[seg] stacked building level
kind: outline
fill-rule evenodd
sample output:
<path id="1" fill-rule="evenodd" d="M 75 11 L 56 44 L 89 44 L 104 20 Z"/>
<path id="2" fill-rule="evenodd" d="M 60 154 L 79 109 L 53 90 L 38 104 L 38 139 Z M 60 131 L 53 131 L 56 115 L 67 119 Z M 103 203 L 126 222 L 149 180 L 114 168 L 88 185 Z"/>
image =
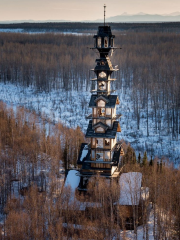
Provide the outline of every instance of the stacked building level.
<path id="1" fill-rule="evenodd" d="M 116 113 L 116 106 L 120 103 L 117 95 L 112 94 L 113 92 L 111 88 L 112 83 L 117 79 L 112 78 L 111 76 L 113 72 L 118 71 L 117 67 L 113 67 L 109 57 L 109 54 L 113 52 L 116 48 L 114 46 L 114 40 L 115 36 L 112 34 L 110 26 L 99 26 L 97 34 L 98 35 L 94 35 L 94 45 L 93 49 L 97 50 L 99 54 L 99 58 L 96 61 L 96 67 L 91 71 L 94 71 L 96 77 L 92 81 L 96 84 L 91 84 L 96 87 L 93 89 L 90 101 L 89 106 L 92 110 L 92 112 L 87 118 L 89 122 L 86 134 L 86 138 L 90 138 L 90 144 L 85 144 L 87 143 L 82 144 L 77 164 L 81 164 L 80 175 L 81 178 L 79 186 L 79 190 L 85 190 L 86 188 L 89 177 L 95 174 L 99 174 L 109 178 L 118 176 L 122 165 L 121 158 L 123 151 L 120 142 L 117 142 L 117 133 L 122 131 L 119 123 L 119 119 L 121 116 Z"/>

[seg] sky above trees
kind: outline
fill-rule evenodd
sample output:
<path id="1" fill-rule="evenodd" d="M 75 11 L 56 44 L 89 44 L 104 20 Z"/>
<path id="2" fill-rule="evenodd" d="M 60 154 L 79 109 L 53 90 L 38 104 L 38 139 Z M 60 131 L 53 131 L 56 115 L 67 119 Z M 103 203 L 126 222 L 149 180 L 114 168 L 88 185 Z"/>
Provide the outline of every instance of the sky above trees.
<path id="1" fill-rule="evenodd" d="M 90 20 L 103 19 L 103 5 L 106 4 L 107 6 L 107 17 L 119 15 L 125 12 L 129 14 L 135 14 L 141 12 L 152 14 L 166 14 L 174 12 L 180 11 L 180 5 L 179 0 L 140 0 L 128 0 L 124 1 L 120 0 L 90 0 L 92 1 L 86 0 L 50 0 L 52 1 L 46 0 L 0 0 L 0 21 L 13 20 L 68 20 L 75 21 Z"/>

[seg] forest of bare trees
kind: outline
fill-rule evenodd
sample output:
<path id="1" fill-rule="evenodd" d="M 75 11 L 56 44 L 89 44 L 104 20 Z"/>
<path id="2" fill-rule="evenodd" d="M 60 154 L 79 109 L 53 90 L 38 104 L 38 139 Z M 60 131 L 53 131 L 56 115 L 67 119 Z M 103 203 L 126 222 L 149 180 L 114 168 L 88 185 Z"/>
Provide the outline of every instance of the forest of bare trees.
<path id="1" fill-rule="evenodd" d="M 79 205 L 71 200 L 71 189 L 67 187 L 63 187 L 64 181 L 60 181 L 62 173 L 59 170 L 61 165 L 74 164 L 78 154 L 78 149 L 84 138 L 79 128 L 75 129 L 69 129 L 60 124 L 53 126 L 47 125 L 35 115 L 21 108 L 14 110 L 1 102 L 0 107 L 0 171 L 1 175 L 0 182 L 0 198 L 1 214 L 4 214 L 5 218 L 4 222 L 1 226 L 0 239 L 24 240 L 25 239 L 63 239 L 63 237 L 77 239 L 111 239 L 115 237 L 118 239 L 126 239 L 126 230 L 122 228 L 119 221 L 123 222 L 123 212 L 117 210 L 114 202 L 119 194 L 120 187 L 117 181 L 113 181 L 108 184 L 106 180 L 97 176 L 91 182 L 88 187 L 88 191 L 92 192 L 93 202 L 98 203 L 89 208 L 84 211 L 79 211 Z M 149 224 L 148 226 L 149 212 L 152 208 L 154 218 L 153 231 L 154 239 L 180 239 L 180 184 L 179 180 L 180 174 L 180 170 L 175 170 L 171 165 L 159 163 L 159 159 L 152 159 L 148 163 L 146 154 L 141 158 L 136 159 L 133 149 L 124 143 L 124 149 L 126 153 L 124 157 L 125 166 L 122 172 L 141 172 L 143 175 L 143 186 L 148 187 L 150 192 L 150 204 L 145 211 L 142 219 L 144 239 L 149 239 Z M 77 197 L 83 201 L 85 200 L 83 196 Z M 138 237 L 138 231 L 135 231 L 136 240 Z"/>
<path id="2" fill-rule="evenodd" d="M 119 65 L 120 70 L 117 76 L 116 89 L 122 88 L 122 83 L 126 91 L 132 91 L 131 98 L 133 102 L 134 112 L 134 117 L 137 123 L 137 129 L 140 129 L 141 109 L 146 110 L 147 124 L 147 137 L 149 134 L 148 118 L 152 118 L 155 123 L 155 132 L 161 135 L 168 135 L 173 139 L 177 140 L 180 133 L 180 114 L 179 110 L 180 102 L 179 96 L 180 88 L 180 71 L 179 67 L 180 57 L 180 51 L 179 47 L 180 41 L 180 36 L 174 32 L 169 33 L 137 32 L 115 32 L 116 36 L 116 46 L 122 47 L 122 50 L 118 50 L 114 52 L 113 62 Z M 96 54 L 88 48 L 93 46 L 93 42 L 92 35 L 86 35 L 42 34 L 28 34 L 6 33 L 0 33 L 0 81 L 5 83 L 8 82 L 25 86 L 32 86 L 39 91 L 50 91 L 54 89 L 76 90 L 79 91 L 83 89 L 90 90 L 91 83 L 89 80 L 91 76 L 89 71 L 94 65 L 94 61 Z M 149 112 L 149 108 L 154 111 Z"/>
<path id="3" fill-rule="evenodd" d="M 111 239 L 115 236 L 119 236 L 120 226 L 117 220 L 124 214 L 114 211 L 113 200 L 119 192 L 119 186 L 117 182 L 113 182 L 109 187 L 103 179 L 97 178 L 98 184 L 96 189 L 89 185 L 94 194 L 94 201 L 101 203 L 101 208 L 95 206 L 87 212 L 79 213 L 75 204 L 67 205 L 68 200 L 71 196 L 70 189 L 63 187 L 60 170 L 61 163 L 66 170 L 71 165 L 76 166 L 80 145 L 85 139 L 79 127 L 72 129 L 66 127 L 59 123 L 54 126 L 33 113 L 21 108 L 14 110 L 1 102 L 0 107 L 0 198 L 1 213 L 5 215 L 5 221 L 1 226 L 3 234 L 0 238 L 5 239 L 61 239 L 65 235 L 69 240 L 73 235 L 73 239 Z M 137 121 L 137 126 L 140 126 L 141 108 L 145 109 L 147 113 L 147 136 L 148 134 L 148 118 L 153 118 L 156 124 L 156 131 L 165 134 L 171 134 L 172 138 L 177 139 L 180 132 L 179 98 L 180 84 L 179 80 L 180 74 L 179 64 L 180 60 L 179 48 L 180 38 L 176 33 L 121 32 L 116 34 L 116 45 L 123 49 L 116 51 L 113 62 L 119 65 L 120 70 L 117 76 L 116 89 L 120 89 L 124 83 L 126 91 L 132 91 L 131 99 L 134 104 L 134 116 Z M 54 89 L 75 90 L 80 91 L 85 87 L 88 91 L 91 87 L 89 70 L 94 66 L 95 54 L 87 48 L 93 45 L 92 36 L 80 35 L 46 34 L 19 34 L 0 33 L 0 81 L 4 83 L 10 82 L 14 84 L 19 84 L 25 87 L 32 86 L 38 91 L 44 91 L 48 92 Z M 173 169 L 171 165 L 165 165 L 157 159 L 152 159 L 148 164 L 146 153 L 143 158 L 137 158 L 131 149 L 127 147 L 124 158 L 126 164 L 123 172 L 135 171 L 143 173 L 143 185 L 149 187 L 151 207 L 154 213 L 154 219 L 153 234 L 155 239 L 180 239 L 180 170 Z M 143 217 L 143 233 L 144 239 L 148 239 L 148 211 Z M 121 239 L 126 239 L 126 231 L 124 231 Z M 149 115 L 149 108 L 154 109 L 153 114 Z M 78 228 L 82 221 L 84 230 Z M 165 110 L 166 117 L 163 116 Z M 74 223 L 78 227 L 74 228 Z"/>

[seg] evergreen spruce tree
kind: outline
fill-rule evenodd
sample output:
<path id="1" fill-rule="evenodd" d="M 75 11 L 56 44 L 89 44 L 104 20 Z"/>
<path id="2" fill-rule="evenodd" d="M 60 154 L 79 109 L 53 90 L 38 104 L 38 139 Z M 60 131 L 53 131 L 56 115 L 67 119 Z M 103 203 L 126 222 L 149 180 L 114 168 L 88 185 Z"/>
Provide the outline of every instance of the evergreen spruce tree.
<path id="1" fill-rule="evenodd" d="M 126 152 L 124 156 L 124 163 L 128 163 L 135 164 L 136 162 L 136 156 L 133 148 L 132 148 L 129 144 Z"/>
<path id="2" fill-rule="evenodd" d="M 153 160 L 151 155 L 151 159 L 149 163 L 149 166 L 153 166 Z"/>
<path id="3" fill-rule="evenodd" d="M 139 152 L 138 159 L 138 164 L 142 163 L 141 162 L 141 156 Z"/>
<path id="4" fill-rule="evenodd" d="M 160 172 L 162 172 L 162 160 L 161 158 L 160 165 Z"/>
<path id="5" fill-rule="evenodd" d="M 143 167 L 144 166 L 146 166 L 148 162 L 147 158 L 147 154 L 145 150 L 142 162 Z"/>
<path id="6" fill-rule="evenodd" d="M 132 158 L 132 163 L 135 164 L 136 162 L 136 155 L 133 149 Z"/>

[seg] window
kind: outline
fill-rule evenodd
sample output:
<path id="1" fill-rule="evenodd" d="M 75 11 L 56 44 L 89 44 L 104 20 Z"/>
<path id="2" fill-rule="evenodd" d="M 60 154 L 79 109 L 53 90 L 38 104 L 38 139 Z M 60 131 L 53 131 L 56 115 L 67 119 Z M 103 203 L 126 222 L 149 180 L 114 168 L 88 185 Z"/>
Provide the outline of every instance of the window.
<path id="1" fill-rule="evenodd" d="M 103 159 L 103 152 L 99 152 L 97 153 L 96 154 L 96 160 L 98 160 L 102 161 Z"/>
<path id="2" fill-rule="evenodd" d="M 100 48 L 101 48 L 101 38 L 100 37 L 98 38 L 97 47 Z"/>
<path id="3" fill-rule="evenodd" d="M 114 40 L 115 39 L 111 38 L 111 47 L 114 47 Z"/>
<path id="4" fill-rule="evenodd" d="M 91 158 L 94 159 L 95 159 L 95 151 L 93 149 L 91 152 Z"/>
<path id="5" fill-rule="evenodd" d="M 111 115 L 111 108 L 106 108 L 106 113 L 107 115 Z"/>
<path id="6" fill-rule="evenodd" d="M 106 73 L 102 71 L 102 72 L 99 73 L 99 77 L 102 78 L 106 78 L 107 74 Z"/>
<path id="7" fill-rule="evenodd" d="M 102 148 L 103 148 L 103 140 L 104 139 L 100 138 L 98 139 L 97 140 L 97 147 Z"/>
<path id="8" fill-rule="evenodd" d="M 108 151 L 109 152 L 105 152 L 105 160 L 109 161 L 110 159 L 110 152 Z"/>
<path id="9" fill-rule="evenodd" d="M 110 139 L 105 139 L 105 146 L 110 146 Z"/>
<path id="10" fill-rule="evenodd" d="M 105 108 L 102 108 L 98 109 L 98 115 L 101 116 L 105 116 Z"/>
<path id="11" fill-rule="evenodd" d="M 105 90 L 106 88 L 106 84 L 103 80 L 102 82 L 99 82 L 98 86 L 99 84 L 99 90 Z"/>
<path id="12" fill-rule="evenodd" d="M 108 48 L 108 38 L 106 38 L 108 37 L 104 38 L 104 47 L 107 48 Z"/>

